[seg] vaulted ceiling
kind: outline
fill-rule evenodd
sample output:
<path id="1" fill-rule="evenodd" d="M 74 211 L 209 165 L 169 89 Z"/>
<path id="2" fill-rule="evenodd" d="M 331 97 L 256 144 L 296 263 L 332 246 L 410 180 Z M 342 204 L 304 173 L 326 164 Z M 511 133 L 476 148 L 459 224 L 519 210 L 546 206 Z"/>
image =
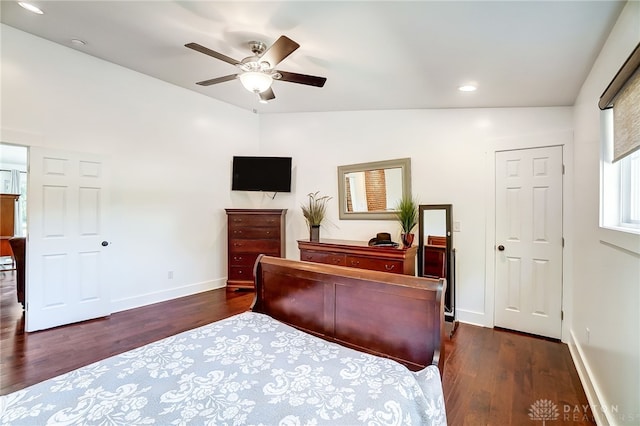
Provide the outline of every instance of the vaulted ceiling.
<path id="1" fill-rule="evenodd" d="M 45 14 L 37 15 L 27 11 L 11 0 L 2 0 L 1 21 L 8 25 L 85 53 L 239 107 L 261 113 L 444 108 L 556 106 L 572 106 L 584 80 L 625 2 L 616 1 L 259 1 L 33 1 Z M 259 103 L 256 95 L 244 89 L 238 79 L 204 87 L 195 82 L 236 73 L 238 69 L 231 64 L 183 47 L 187 43 L 194 42 L 237 60 L 251 55 L 247 42 L 256 40 L 271 46 L 280 35 L 286 35 L 301 45 L 277 66 L 280 70 L 326 77 L 326 85 L 320 88 L 275 80 L 272 87 L 276 98 L 266 104 Z M 475 83 L 476 92 L 460 92 L 458 86 Z"/>

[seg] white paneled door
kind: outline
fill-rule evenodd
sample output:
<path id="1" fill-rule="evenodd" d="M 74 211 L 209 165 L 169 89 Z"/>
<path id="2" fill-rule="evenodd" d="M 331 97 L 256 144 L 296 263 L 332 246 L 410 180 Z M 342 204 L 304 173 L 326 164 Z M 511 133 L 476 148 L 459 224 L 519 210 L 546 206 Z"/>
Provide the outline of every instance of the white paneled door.
<path id="1" fill-rule="evenodd" d="M 495 325 L 501 327 L 554 338 L 561 338 L 562 304 L 562 252 L 563 248 L 562 221 L 562 181 L 563 177 L 562 146 L 496 152 L 496 246 Z"/>
<path id="2" fill-rule="evenodd" d="M 28 332 L 110 315 L 110 306 L 107 284 L 104 279 L 105 255 L 109 247 L 104 235 L 105 215 L 107 199 L 106 192 L 105 164 L 101 159 L 93 155 L 60 151 L 31 147 L 29 153 L 29 187 L 26 302 L 27 306 L 25 327 Z"/>

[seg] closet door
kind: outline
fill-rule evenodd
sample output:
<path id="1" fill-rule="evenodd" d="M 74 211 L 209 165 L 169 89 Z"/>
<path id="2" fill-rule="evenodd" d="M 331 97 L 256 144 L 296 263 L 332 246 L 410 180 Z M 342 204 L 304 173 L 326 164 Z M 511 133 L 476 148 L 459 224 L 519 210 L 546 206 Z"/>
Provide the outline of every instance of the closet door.
<path id="1" fill-rule="evenodd" d="M 563 268 L 562 199 L 562 146 L 496 152 L 496 252 L 495 325 L 506 328 L 553 338 L 560 338 L 562 329 L 562 274 Z"/>

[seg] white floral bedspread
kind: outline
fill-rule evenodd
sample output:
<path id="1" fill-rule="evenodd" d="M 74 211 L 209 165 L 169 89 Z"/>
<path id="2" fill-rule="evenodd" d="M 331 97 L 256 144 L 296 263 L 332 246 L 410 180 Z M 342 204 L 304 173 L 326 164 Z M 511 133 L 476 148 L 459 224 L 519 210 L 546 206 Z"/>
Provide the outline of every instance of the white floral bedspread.
<path id="1" fill-rule="evenodd" d="M 232 425 L 357 425 L 445 425 L 446 419 L 443 396 L 438 369 L 434 365 L 414 373 L 394 361 L 361 353 L 306 334 L 261 314 L 246 312 L 142 347 L 104 360 L 2 397 L 0 404 L 0 425 L 140 425 L 144 424 L 177 425 L 189 424 Z"/>

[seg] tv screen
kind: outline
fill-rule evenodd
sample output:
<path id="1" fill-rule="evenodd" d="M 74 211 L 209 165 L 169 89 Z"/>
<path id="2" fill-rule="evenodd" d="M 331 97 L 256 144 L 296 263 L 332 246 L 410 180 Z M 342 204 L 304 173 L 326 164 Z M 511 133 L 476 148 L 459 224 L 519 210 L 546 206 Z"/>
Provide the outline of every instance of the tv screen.
<path id="1" fill-rule="evenodd" d="M 234 156 L 232 170 L 232 190 L 243 191 L 291 192 L 291 179 L 292 157 L 268 157 L 246 156 Z"/>

